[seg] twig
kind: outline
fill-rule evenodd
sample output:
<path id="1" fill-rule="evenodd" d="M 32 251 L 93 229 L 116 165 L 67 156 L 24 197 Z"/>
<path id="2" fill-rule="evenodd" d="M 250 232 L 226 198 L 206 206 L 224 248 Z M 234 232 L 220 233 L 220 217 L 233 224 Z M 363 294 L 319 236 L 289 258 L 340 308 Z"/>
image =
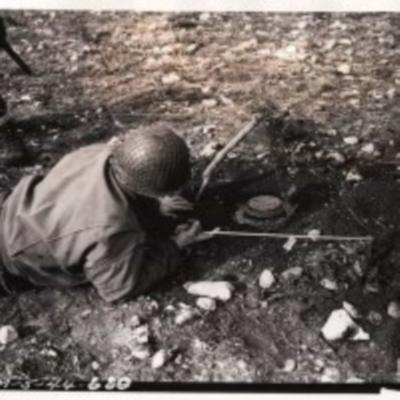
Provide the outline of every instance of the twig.
<path id="1" fill-rule="evenodd" d="M 244 139 L 246 135 L 250 133 L 259 122 L 262 116 L 258 114 L 253 117 L 251 121 L 234 136 L 215 156 L 208 166 L 207 166 L 202 175 L 202 183 L 196 197 L 196 201 L 198 201 L 205 189 L 209 182 L 211 175 L 218 165 L 232 149 L 240 143 Z"/>
<path id="2" fill-rule="evenodd" d="M 373 236 L 346 236 L 324 235 L 315 236 L 300 234 L 287 234 L 283 233 L 261 232 L 234 231 L 229 231 L 215 230 L 213 231 L 206 231 L 203 232 L 212 235 L 228 236 L 237 237 L 264 237 L 276 239 L 286 239 L 293 238 L 302 240 L 323 241 L 373 241 Z"/>

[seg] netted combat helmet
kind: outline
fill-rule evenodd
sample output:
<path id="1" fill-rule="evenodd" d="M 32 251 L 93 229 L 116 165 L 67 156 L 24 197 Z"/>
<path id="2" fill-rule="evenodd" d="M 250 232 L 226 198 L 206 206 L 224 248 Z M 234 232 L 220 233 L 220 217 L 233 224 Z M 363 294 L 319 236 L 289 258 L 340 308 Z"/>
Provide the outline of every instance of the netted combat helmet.
<path id="1" fill-rule="evenodd" d="M 162 125 L 147 128 L 129 131 L 121 141 L 116 142 L 113 146 L 111 160 L 110 160 L 113 172 L 122 189 L 129 193 L 153 197 L 167 194 L 181 188 L 190 178 L 190 153 L 185 141 L 170 128 Z"/>

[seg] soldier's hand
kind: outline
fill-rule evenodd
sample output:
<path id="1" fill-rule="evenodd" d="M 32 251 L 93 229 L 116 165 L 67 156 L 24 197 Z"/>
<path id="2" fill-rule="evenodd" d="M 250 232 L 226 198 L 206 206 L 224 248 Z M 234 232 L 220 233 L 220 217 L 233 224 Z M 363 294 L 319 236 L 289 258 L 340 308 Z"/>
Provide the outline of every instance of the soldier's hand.
<path id="1" fill-rule="evenodd" d="M 164 196 L 159 199 L 160 207 L 160 211 L 162 215 L 170 217 L 175 218 L 177 217 L 176 213 L 184 211 L 191 211 L 193 208 L 193 204 L 188 201 L 181 196 L 177 195 L 172 196 Z"/>
<path id="2" fill-rule="evenodd" d="M 178 247 L 182 249 L 193 244 L 204 241 L 210 239 L 214 236 L 212 232 L 204 232 L 202 229 L 199 221 L 195 220 L 187 224 L 182 224 L 177 227 L 175 235 L 171 238 L 174 240 Z"/>

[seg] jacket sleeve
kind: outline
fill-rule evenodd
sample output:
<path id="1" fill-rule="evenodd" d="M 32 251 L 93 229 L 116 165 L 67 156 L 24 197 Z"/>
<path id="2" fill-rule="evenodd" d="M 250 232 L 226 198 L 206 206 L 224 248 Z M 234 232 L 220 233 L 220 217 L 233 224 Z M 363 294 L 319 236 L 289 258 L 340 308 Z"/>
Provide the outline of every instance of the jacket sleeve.
<path id="1" fill-rule="evenodd" d="M 120 300 L 126 300 L 146 292 L 153 286 L 175 272 L 180 262 L 179 250 L 173 241 L 167 239 L 162 241 L 140 240 L 133 234 L 125 233 L 119 233 L 113 235 L 104 242 L 100 242 L 88 256 L 85 265 L 85 272 L 88 279 L 96 288 L 101 297 L 108 302 L 114 302 Z"/>

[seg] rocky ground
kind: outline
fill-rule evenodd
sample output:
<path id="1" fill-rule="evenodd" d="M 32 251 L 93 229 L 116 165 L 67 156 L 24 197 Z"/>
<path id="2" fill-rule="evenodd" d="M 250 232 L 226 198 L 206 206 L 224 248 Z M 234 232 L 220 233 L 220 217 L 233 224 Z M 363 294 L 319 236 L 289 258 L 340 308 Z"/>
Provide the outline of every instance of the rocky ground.
<path id="1" fill-rule="evenodd" d="M 399 378 L 400 283 L 397 268 L 400 186 L 398 182 L 400 105 L 399 100 L 399 16 L 395 14 L 178 14 L 6 12 L 11 41 L 36 73 L 31 77 L 25 76 L 1 53 L 1 93 L 8 101 L 16 118 L 14 135 L 22 140 L 26 149 L 25 163 L 0 167 L 0 184 L 11 187 L 22 174 L 40 172 L 54 164 L 65 152 L 91 142 L 105 141 L 129 128 L 165 120 L 185 136 L 194 152 L 196 185 L 200 173 L 216 151 L 257 113 L 264 115 L 263 123 L 236 148 L 218 169 L 196 210 L 205 228 L 258 230 L 232 221 L 237 206 L 253 195 L 271 193 L 290 200 L 297 210 L 280 230 L 287 233 L 374 236 L 374 242 L 346 242 L 296 241 L 220 237 L 193 250 L 180 274 L 150 293 L 124 305 L 106 305 L 90 287 L 71 290 L 29 290 L 17 296 L 0 299 L 0 324 L 13 327 L 0 330 L 0 341 L 7 342 L 2 348 L 0 370 L 2 379 L 53 380 L 59 376 L 68 382 L 106 380 L 112 386 L 117 378 L 143 382 L 232 382 L 293 383 L 396 382 Z M 188 281 L 223 281 L 222 288 L 188 290 Z M 217 295 L 215 303 L 208 298 Z"/>

